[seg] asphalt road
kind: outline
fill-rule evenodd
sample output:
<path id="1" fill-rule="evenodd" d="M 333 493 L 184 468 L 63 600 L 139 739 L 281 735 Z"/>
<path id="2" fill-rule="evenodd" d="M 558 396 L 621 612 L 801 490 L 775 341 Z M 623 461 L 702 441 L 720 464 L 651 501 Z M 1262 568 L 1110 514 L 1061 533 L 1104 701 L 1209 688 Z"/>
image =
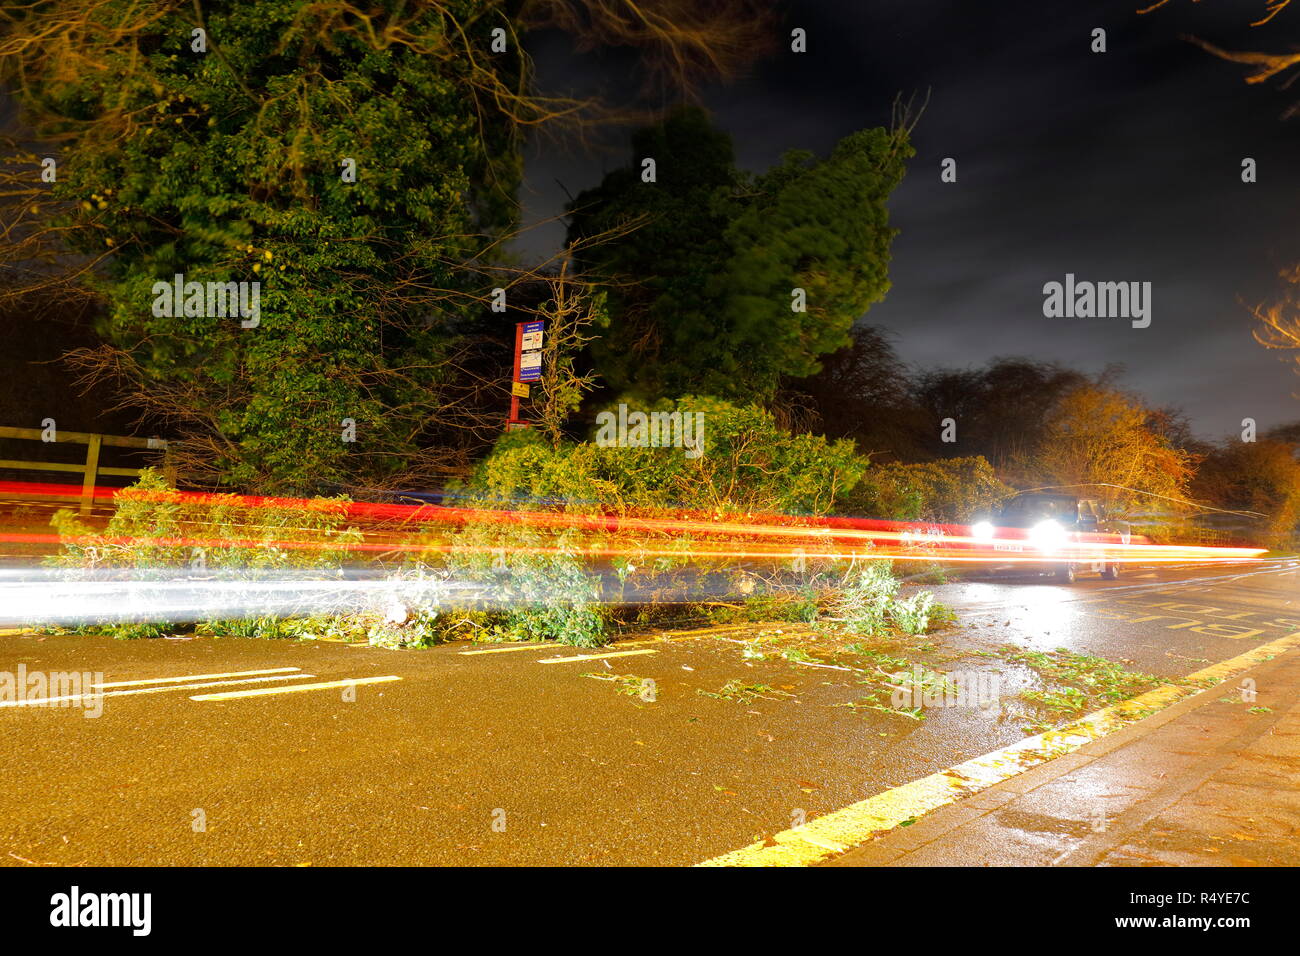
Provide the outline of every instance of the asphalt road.
<path id="1" fill-rule="evenodd" d="M 922 723 L 842 706 L 859 694 L 858 675 L 796 659 L 746 656 L 746 641 L 765 629 L 752 628 L 645 638 L 595 652 L 548 646 L 451 645 L 423 651 L 393 651 L 320 642 L 190 639 L 122 642 L 93 637 L 0 636 L 0 673 L 90 671 L 108 684 L 99 717 L 77 707 L 0 707 L 0 734 L 8 771 L 0 781 L 0 863 L 16 865 L 692 864 L 1024 737 L 1024 723 L 972 707 L 938 710 Z M 932 588 L 961 622 L 934 642 L 954 661 L 998 647 L 1069 650 L 1131 661 L 1134 668 L 1173 678 L 1300 629 L 1300 561 L 1132 571 L 1116 582 L 967 581 Z M 770 688 L 751 700 L 712 696 L 732 681 Z M 292 686 L 383 677 L 397 680 L 288 692 Z M 278 692 L 226 699 L 219 694 L 253 690 Z M 646 678 L 655 681 L 652 702 L 639 695 Z M 622 656 L 583 660 L 555 660 L 611 652 Z M 1012 684 L 1021 677 L 996 660 Z"/>

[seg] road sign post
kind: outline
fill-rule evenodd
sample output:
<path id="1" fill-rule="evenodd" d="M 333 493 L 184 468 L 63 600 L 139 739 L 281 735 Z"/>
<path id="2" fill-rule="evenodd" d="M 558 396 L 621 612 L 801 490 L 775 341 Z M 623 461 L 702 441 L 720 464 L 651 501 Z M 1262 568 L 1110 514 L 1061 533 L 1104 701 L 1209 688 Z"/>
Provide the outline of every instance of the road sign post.
<path id="1" fill-rule="evenodd" d="M 529 383 L 540 381 L 541 377 L 544 321 L 531 321 L 516 323 L 516 340 L 513 377 L 512 381 L 510 414 L 507 424 L 507 430 L 528 427 L 528 422 L 520 417 L 520 398 L 529 396 Z"/>

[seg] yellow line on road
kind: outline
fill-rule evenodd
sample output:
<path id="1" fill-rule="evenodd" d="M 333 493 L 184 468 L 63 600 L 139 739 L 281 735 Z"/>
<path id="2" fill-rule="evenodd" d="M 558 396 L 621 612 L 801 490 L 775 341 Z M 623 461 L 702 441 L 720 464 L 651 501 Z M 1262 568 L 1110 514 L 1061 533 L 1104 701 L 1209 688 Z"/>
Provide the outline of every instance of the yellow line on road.
<path id="1" fill-rule="evenodd" d="M 349 679 L 318 683 L 228 692 L 191 696 L 192 701 L 215 701 L 314 690 L 349 687 L 401 680 L 401 676 L 391 675 L 390 676 Z"/>
<path id="2" fill-rule="evenodd" d="M 543 659 L 536 661 L 540 664 L 548 664 L 583 661 L 658 653 L 656 649 L 642 649 L 640 650 L 621 651 L 597 654 L 591 654 Z"/>
<path id="3" fill-rule="evenodd" d="M 172 683 L 271 674 L 293 672 L 297 672 L 301 669 L 294 667 L 278 667 L 238 672 L 231 672 L 191 675 L 100 683 L 92 684 L 91 687 L 104 688 L 139 686 L 153 684 Z"/>
<path id="4" fill-rule="evenodd" d="M 940 807 L 983 790 L 1158 712 L 1181 698 L 1203 690 L 1195 686 L 1165 685 L 1127 701 L 1104 708 L 1064 727 L 1035 736 L 869 798 L 775 835 L 772 844 L 759 842 L 697 864 L 703 866 L 802 866 L 815 864 Z M 1187 676 L 1192 683 L 1220 682 L 1300 645 L 1299 631 Z"/>

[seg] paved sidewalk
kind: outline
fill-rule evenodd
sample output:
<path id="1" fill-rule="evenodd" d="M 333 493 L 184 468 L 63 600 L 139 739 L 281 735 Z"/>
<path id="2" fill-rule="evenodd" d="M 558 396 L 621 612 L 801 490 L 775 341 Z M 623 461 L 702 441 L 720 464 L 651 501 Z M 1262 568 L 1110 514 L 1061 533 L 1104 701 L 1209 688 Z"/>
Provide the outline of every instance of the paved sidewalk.
<path id="1" fill-rule="evenodd" d="M 911 827 L 896 829 L 825 864 L 835 866 L 1095 866 L 1215 866 L 1300 865 L 1300 650 L 1293 650 L 1119 732 L 928 815 Z M 1257 698 L 1243 703 L 1241 688 L 1253 679 Z"/>

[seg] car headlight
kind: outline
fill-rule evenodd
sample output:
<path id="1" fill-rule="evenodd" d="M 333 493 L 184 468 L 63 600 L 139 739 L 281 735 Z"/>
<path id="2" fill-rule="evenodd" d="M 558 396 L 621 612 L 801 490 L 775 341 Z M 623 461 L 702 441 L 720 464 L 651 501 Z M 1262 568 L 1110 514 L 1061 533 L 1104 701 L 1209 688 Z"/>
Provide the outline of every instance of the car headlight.
<path id="1" fill-rule="evenodd" d="M 995 528 L 989 521 L 980 521 L 972 526 L 971 531 L 972 537 L 980 541 L 992 541 L 995 537 Z"/>
<path id="2" fill-rule="evenodd" d="M 1029 533 L 1029 541 L 1040 549 L 1049 551 L 1059 549 L 1066 542 L 1066 531 L 1056 520 L 1047 519 L 1034 526 Z"/>

